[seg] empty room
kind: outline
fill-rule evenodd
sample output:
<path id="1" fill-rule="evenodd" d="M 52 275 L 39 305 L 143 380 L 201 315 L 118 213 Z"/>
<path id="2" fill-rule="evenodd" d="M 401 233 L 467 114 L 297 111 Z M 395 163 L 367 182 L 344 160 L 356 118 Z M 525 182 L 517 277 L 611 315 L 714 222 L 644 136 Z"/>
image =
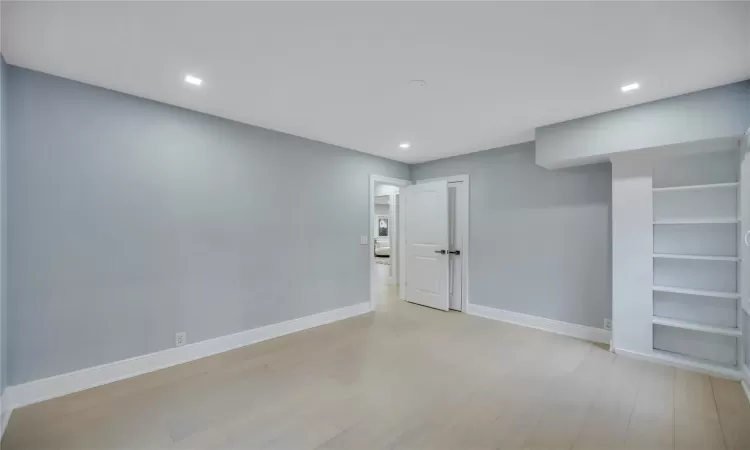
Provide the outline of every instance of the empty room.
<path id="1" fill-rule="evenodd" d="M 5 450 L 199 449 L 351 450 L 750 450 L 750 1 L 518 1 L 66 1 L 0 0 L 0 449 Z"/>

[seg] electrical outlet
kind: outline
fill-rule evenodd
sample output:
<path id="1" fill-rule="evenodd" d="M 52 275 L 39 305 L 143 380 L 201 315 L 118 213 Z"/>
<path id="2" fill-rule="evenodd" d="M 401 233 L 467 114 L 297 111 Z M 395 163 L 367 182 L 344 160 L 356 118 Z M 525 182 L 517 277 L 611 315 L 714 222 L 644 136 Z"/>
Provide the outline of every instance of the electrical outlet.
<path id="1" fill-rule="evenodd" d="M 612 330 L 612 323 L 611 319 L 604 319 L 604 329 L 608 330 Z"/>
<path id="2" fill-rule="evenodd" d="M 361 235 L 360 238 L 360 244 L 363 245 L 368 245 L 369 237 L 365 235 Z"/>
<path id="3" fill-rule="evenodd" d="M 186 332 L 177 332 L 175 335 L 175 346 L 178 347 L 185 345 L 187 343 L 187 339 Z"/>

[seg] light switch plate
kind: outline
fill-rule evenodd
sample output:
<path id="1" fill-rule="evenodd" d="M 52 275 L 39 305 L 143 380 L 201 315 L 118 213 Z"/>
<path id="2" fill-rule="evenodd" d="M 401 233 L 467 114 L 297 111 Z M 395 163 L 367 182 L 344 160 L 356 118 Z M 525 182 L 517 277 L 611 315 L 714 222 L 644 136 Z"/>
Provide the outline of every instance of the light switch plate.
<path id="1" fill-rule="evenodd" d="M 360 244 L 363 245 L 367 245 L 369 240 L 368 236 L 364 235 L 360 236 Z"/>

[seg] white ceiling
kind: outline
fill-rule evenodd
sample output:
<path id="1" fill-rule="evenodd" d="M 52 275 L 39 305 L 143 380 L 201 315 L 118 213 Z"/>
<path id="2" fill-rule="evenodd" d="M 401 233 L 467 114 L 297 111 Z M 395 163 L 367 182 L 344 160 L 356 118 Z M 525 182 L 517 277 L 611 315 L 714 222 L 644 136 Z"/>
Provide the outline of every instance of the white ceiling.
<path id="1" fill-rule="evenodd" d="M 2 0 L 2 53 L 9 63 L 183 107 L 407 162 L 419 162 L 531 140 L 535 127 L 750 78 L 750 2 L 629 2 L 510 2 L 504 3 L 416 2 L 410 3 L 316 2 L 12 2 Z M 201 88 L 186 86 L 182 80 L 187 72 L 205 79 Z M 620 93 L 619 86 L 636 81 L 643 88 L 628 94 Z M 428 81 L 426 88 L 410 88 L 407 83 L 414 78 Z M 409 150 L 399 149 L 401 140 L 413 144 Z"/>

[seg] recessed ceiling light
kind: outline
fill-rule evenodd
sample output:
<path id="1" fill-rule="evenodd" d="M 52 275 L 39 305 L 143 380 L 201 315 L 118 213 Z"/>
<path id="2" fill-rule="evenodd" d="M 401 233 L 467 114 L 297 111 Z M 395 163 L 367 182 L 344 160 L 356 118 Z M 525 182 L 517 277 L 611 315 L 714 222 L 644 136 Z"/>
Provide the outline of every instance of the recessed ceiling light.
<path id="1" fill-rule="evenodd" d="M 402 149 L 406 149 L 410 148 L 410 143 L 406 142 L 403 142 L 398 146 Z"/>
<path id="2" fill-rule="evenodd" d="M 632 84 L 625 85 L 621 87 L 621 91 L 624 92 L 628 92 L 630 91 L 639 89 L 639 87 L 640 87 L 638 83 L 630 83 Z"/>
<path id="3" fill-rule="evenodd" d="M 184 79 L 185 82 L 191 84 L 198 86 L 202 85 L 202 79 L 199 78 L 192 75 L 186 75 Z"/>

